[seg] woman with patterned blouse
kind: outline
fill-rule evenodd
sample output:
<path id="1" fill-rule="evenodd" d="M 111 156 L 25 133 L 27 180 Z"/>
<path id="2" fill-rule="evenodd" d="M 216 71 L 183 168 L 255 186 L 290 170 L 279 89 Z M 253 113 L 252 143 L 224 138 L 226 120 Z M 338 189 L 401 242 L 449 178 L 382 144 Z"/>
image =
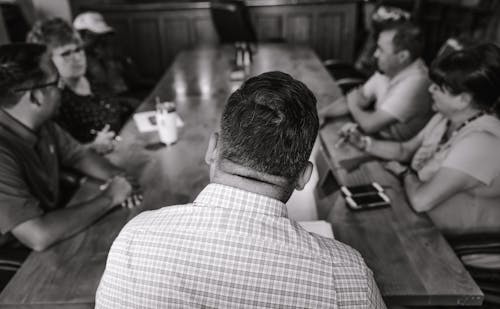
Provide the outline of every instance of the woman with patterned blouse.
<path id="1" fill-rule="evenodd" d="M 54 18 L 44 21 L 37 22 L 29 34 L 27 40 L 34 43 L 45 44 L 65 86 L 61 95 L 61 107 L 56 120 L 60 126 L 64 128 L 78 140 L 83 143 L 87 143 L 99 153 L 106 153 L 114 150 L 115 132 L 118 132 L 134 110 L 134 105 L 133 101 L 111 95 L 107 95 L 105 89 L 94 89 L 85 74 L 87 68 L 86 57 L 79 34 L 65 21 L 59 18 Z"/>

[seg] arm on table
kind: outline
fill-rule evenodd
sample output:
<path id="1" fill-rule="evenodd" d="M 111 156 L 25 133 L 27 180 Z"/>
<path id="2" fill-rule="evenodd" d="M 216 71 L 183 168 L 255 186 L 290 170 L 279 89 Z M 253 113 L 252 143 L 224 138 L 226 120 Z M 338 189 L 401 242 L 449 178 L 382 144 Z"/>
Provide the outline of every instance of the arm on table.
<path id="1" fill-rule="evenodd" d="M 119 176 L 112 179 L 106 188 L 96 197 L 88 201 L 73 206 L 55 210 L 47 213 L 39 217 L 34 218 L 21 223 L 12 229 L 12 234 L 22 242 L 22 243 L 36 251 L 42 251 L 54 244 L 75 234 L 83 230 L 115 206 L 123 203 L 131 193 L 131 187 L 125 178 Z"/>
<path id="2" fill-rule="evenodd" d="M 411 205 L 415 211 L 420 212 L 428 211 L 459 192 L 470 189 L 480 184 L 480 182 L 475 178 L 463 172 L 451 168 L 441 167 L 434 177 L 427 182 L 423 182 L 419 180 L 416 174 L 412 173 L 407 173 L 404 178 L 404 185 L 406 194 Z"/>
<path id="3" fill-rule="evenodd" d="M 387 160 L 395 160 L 401 162 L 409 162 L 422 143 L 423 135 L 419 134 L 405 142 L 386 141 L 382 140 L 370 139 L 370 146 L 366 145 L 366 136 L 361 133 L 357 130 L 355 130 L 348 134 L 348 141 L 356 147 L 374 156 Z"/>
<path id="4" fill-rule="evenodd" d="M 352 90 L 345 96 L 340 97 L 329 105 L 325 107 L 318 111 L 319 116 L 322 123 L 327 118 L 332 118 L 344 116 L 349 115 L 350 111 L 349 112 L 348 104 L 355 104 L 361 108 L 368 108 L 371 102 L 371 100 L 364 95 L 362 88 L 357 88 Z"/>
<path id="5" fill-rule="evenodd" d="M 382 110 L 369 110 L 364 108 L 358 104 L 354 101 L 348 101 L 348 108 L 351 115 L 355 121 L 365 133 L 369 134 L 373 134 L 378 132 L 378 131 L 391 124 L 397 122 L 397 119 L 392 115 Z"/>

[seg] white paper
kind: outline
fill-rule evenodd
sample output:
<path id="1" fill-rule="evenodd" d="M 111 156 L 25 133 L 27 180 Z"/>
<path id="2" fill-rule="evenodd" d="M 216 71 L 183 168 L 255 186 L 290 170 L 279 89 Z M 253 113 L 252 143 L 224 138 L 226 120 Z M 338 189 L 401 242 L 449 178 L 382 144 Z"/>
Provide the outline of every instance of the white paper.
<path id="1" fill-rule="evenodd" d="M 140 132 L 148 132 L 157 131 L 156 118 L 156 111 L 145 111 L 147 112 L 143 112 L 135 113 L 133 116 L 134 120 L 139 131 Z M 179 116 L 177 113 L 176 124 L 178 128 L 185 126 L 183 121 Z"/>
<path id="2" fill-rule="evenodd" d="M 324 237 L 334 239 L 334 236 L 332 227 L 330 223 L 326 221 L 322 220 L 318 220 L 316 221 L 300 221 L 298 222 L 303 228 L 309 232 L 315 233 Z"/>

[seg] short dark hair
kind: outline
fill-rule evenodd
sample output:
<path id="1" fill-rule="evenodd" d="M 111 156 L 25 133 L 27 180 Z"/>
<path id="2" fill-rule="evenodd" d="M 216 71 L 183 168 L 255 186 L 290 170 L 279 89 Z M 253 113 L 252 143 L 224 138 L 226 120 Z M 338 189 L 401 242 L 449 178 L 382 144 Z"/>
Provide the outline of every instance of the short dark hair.
<path id="1" fill-rule="evenodd" d="M 221 122 L 222 159 L 226 159 L 263 173 L 286 177 L 290 179 L 297 177 L 306 165 L 317 135 L 319 124 L 316 106 L 316 99 L 312 92 L 301 82 L 282 72 L 275 71 L 265 73 L 249 79 L 229 97 L 224 109 Z"/>
<path id="2" fill-rule="evenodd" d="M 63 46 L 69 44 L 76 43 L 80 43 L 81 39 L 77 31 L 67 22 L 61 18 L 58 17 L 45 20 L 41 20 L 36 22 L 27 36 L 27 42 L 42 44 L 46 45 L 51 48 Z"/>
<path id="3" fill-rule="evenodd" d="M 424 46 L 424 41 L 423 34 L 420 28 L 416 25 L 410 22 L 403 22 L 401 23 L 392 23 L 386 26 L 381 32 L 386 31 L 394 31 L 395 33 L 392 41 L 395 52 L 407 50 L 410 54 L 410 60 L 414 60 L 420 57 L 422 54 Z"/>
<path id="4" fill-rule="evenodd" d="M 0 45 L 0 107 L 10 107 L 15 105 L 22 94 L 18 94 L 13 91 L 17 88 L 20 88 L 43 79 L 46 76 L 40 66 L 41 58 L 45 52 L 46 47 L 38 44 L 19 43 Z"/>
<path id="5" fill-rule="evenodd" d="M 488 112 L 494 111 L 497 107 L 497 102 L 500 96 L 500 49 L 497 45 L 490 43 L 485 43 L 451 53 L 446 56 L 438 58 L 432 63 L 430 71 L 430 77 L 433 82 L 439 86 L 446 89 L 451 93 L 455 95 L 462 93 L 469 93 L 473 98 L 474 102 L 479 109 Z"/>

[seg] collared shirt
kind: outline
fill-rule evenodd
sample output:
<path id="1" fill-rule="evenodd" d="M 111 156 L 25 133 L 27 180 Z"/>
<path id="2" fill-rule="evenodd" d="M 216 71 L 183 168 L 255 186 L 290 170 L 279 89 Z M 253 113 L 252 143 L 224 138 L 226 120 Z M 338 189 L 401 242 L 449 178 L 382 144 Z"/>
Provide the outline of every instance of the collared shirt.
<path id="1" fill-rule="evenodd" d="M 86 150 L 68 134 L 52 122 L 45 123 L 37 132 L 31 130 L 4 111 L 0 109 L 0 232 L 3 234 L 10 231 L 19 224 L 33 218 L 40 216 L 44 213 L 58 207 L 59 191 L 59 166 L 73 166 L 84 154 Z"/>
<path id="2" fill-rule="evenodd" d="M 391 79 L 380 73 L 376 73 L 363 85 L 363 93 L 367 98 L 375 100 L 375 109 L 382 110 L 394 117 L 398 121 L 379 131 L 380 136 L 385 139 L 404 141 L 413 137 L 422 129 L 433 114 L 431 106 L 432 100 L 428 90 L 430 83 L 427 68 L 421 59 L 417 59 Z"/>
<path id="3" fill-rule="evenodd" d="M 192 204 L 167 207 L 154 211 L 143 213 L 128 223 L 112 245 L 105 270 L 96 295 L 96 308 L 304 308 L 386 308 L 371 274 L 358 252 L 342 243 L 310 233 L 288 218 L 285 204 L 265 196 L 218 184 L 210 184 L 203 190 Z"/>

